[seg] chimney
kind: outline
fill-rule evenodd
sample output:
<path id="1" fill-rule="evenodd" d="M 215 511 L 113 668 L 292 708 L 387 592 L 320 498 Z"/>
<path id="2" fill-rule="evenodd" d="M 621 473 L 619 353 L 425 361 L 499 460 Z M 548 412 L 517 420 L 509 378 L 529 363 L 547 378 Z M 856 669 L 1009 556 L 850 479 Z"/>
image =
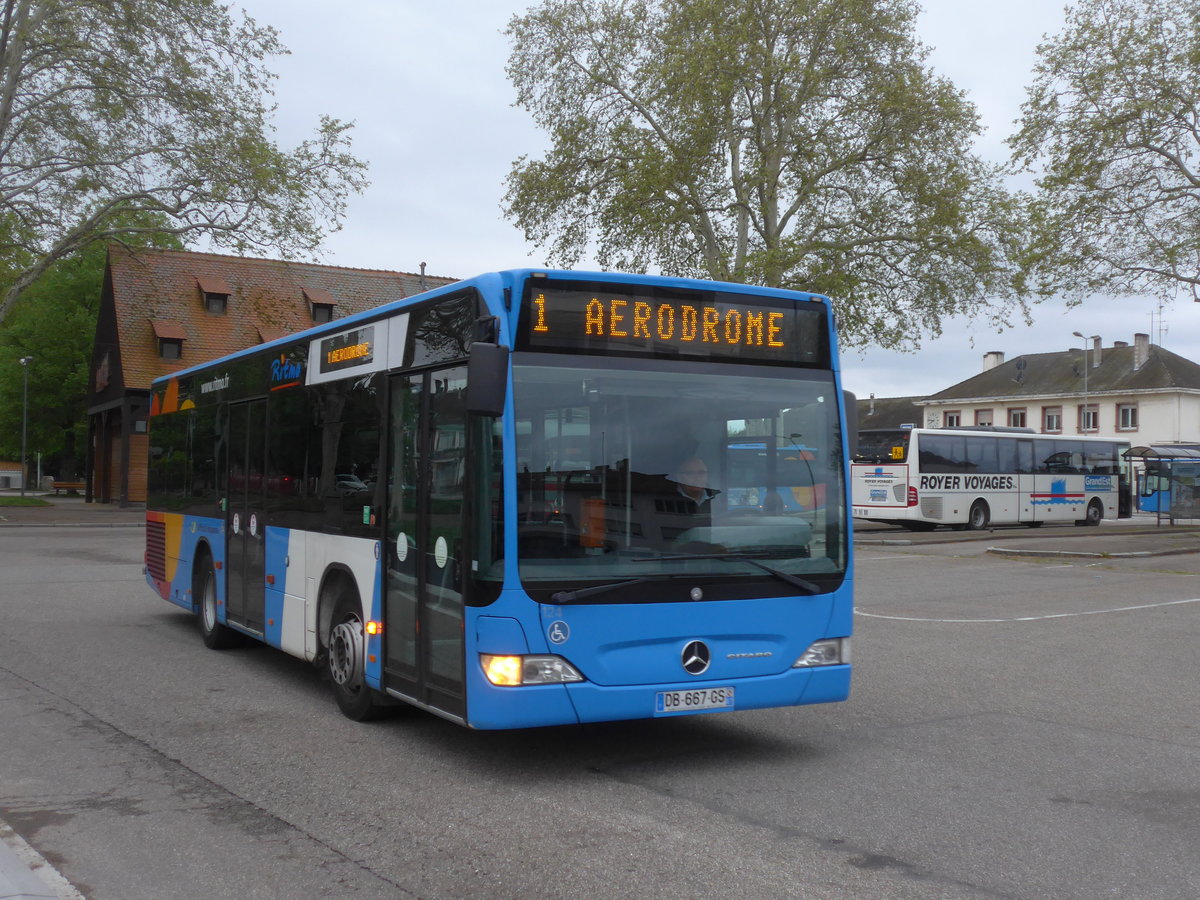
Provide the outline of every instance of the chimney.
<path id="1" fill-rule="evenodd" d="M 1102 351 L 1102 338 L 1096 335 L 1093 339 L 1093 345 L 1092 364 L 1093 368 L 1099 367 L 1101 363 Z"/>
<path id="2" fill-rule="evenodd" d="M 1004 353 L 1000 351 L 992 351 L 984 354 L 983 359 L 983 371 L 985 372 L 995 368 L 1004 363 Z"/>
<path id="3" fill-rule="evenodd" d="M 1134 336 L 1134 371 L 1140 370 L 1148 361 L 1150 345 L 1149 335 L 1145 333 L 1136 333 Z"/>
<path id="4" fill-rule="evenodd" d="M 1130 343 L 1123 341 L 1114 341 L 1114 349 L 1118 349 L 1128 347 Z"/>
<path id="5" fill-rule="evenodd" d="M 875 413 L 875 394 L 872 392 L 870 395 L 870 400 L 869 415 L 873 416 Z"/>

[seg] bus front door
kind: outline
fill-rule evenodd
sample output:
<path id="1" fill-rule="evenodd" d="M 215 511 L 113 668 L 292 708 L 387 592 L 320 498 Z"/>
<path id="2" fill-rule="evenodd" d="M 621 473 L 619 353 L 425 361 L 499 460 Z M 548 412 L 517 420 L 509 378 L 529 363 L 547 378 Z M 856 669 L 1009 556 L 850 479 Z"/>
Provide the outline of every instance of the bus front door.
<path id="1" fill-rule="evenodd" d="M 229 456 L 226 521 L 227 579 L 226 603 L 228 619 L 256 633 L 264 631 L 265 577 L 265 521 L 264 508 L 266 403 L 264 399 L 230 405 Z"/>
<path id="2" fill-rule="evenodd" d="M 456 716 L 465 717 L 463 638 L 464 612 L 462 559 L 466 458 L 465 366 L 414 375 L 392 376 L 388 477 L 385 660 L 388 687 L 418 702 Z"/>

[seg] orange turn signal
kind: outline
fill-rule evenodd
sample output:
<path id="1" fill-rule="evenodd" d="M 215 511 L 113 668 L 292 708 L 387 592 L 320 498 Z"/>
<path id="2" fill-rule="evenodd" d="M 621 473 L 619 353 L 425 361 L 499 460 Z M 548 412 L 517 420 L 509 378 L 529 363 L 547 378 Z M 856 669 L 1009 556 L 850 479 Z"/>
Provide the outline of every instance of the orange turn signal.
<path id="1" fill-rule="evenodd" d="M 486 654 L 480 654 L 480 659 L 485 675 L 492 684 L 499 686 L 519 686 L 522 682 L 522 658 L 518 656 L 501 656 Z"/>

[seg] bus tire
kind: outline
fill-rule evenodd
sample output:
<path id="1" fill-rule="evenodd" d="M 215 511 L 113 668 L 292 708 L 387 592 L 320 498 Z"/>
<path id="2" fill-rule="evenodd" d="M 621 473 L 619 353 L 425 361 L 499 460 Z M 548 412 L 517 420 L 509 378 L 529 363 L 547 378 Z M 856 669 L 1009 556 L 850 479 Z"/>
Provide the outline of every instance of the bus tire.
<path id="1" fill-rule="evenodd" d="M 381 711 L 376 692 L 366 684 L 364 670 L 366 646 L 365 628 L 357 592 L 342 579 L 333 586 L 334 593 L 330 598 L 334 609 L 326 652 L 327 668 L 338 707 L 345 716 L 355 721 L 366 721 L 377 717 Z"/>
<path id="2" fill-rule="evenodd" d="M 988 527 L 990 520 L 990 511 L 988 505 L 984 500 L 980 499 L 975 501 L 972 505 L 969 512 L 966 528 L 973 531 L 984 530 Z"/>
<path id="3" fill-rule="evenodd" d="M 1076 525 L 1083 526 L 1099 526 L 1103 516 L 1103 507 L 1099 499 L 1092 499 L 1088 505 L 1085 518 L 1076 521 Z"/>
<path id="4" fill-rule="evenodd" d="M 218 621 L 217 583 L 214 566 L 210 557 L 205 553 L 200 559 L 196 570 L 195 581 L 195 594 L 198 598 L 198 613 L 202 638 L 208 649 L 219 650 L 228 649 L 238 646 L 242 643 L 241 635 Z"/>

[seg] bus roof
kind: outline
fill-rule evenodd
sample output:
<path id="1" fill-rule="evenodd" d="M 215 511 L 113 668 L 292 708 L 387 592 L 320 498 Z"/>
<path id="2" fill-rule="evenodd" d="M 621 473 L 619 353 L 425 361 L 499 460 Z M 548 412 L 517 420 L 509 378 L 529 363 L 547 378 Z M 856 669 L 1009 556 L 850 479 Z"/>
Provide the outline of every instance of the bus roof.
<path id="1" fill-rule="evenodd" d="M 666 288 L 708 291 L 716 290 L 782 298 L 793 298 L 800 295 L 833 309 L 829 296 L 809 292 L 744 284 L 678 277 L 609 272 L 522 268 L 489 272 L 441 286 L 341 318 L 201 362 L 154 378 L 152 385 L 201 372 L 218 363 L 222 364 L 276 347 L 282 347 L 300 340 L 309 340 L 401 313 L 413 305 L 440 297 L 450 296 L 469 288 L 497 294 L 533 278 L 620 283 L 637 283 Z"/>

